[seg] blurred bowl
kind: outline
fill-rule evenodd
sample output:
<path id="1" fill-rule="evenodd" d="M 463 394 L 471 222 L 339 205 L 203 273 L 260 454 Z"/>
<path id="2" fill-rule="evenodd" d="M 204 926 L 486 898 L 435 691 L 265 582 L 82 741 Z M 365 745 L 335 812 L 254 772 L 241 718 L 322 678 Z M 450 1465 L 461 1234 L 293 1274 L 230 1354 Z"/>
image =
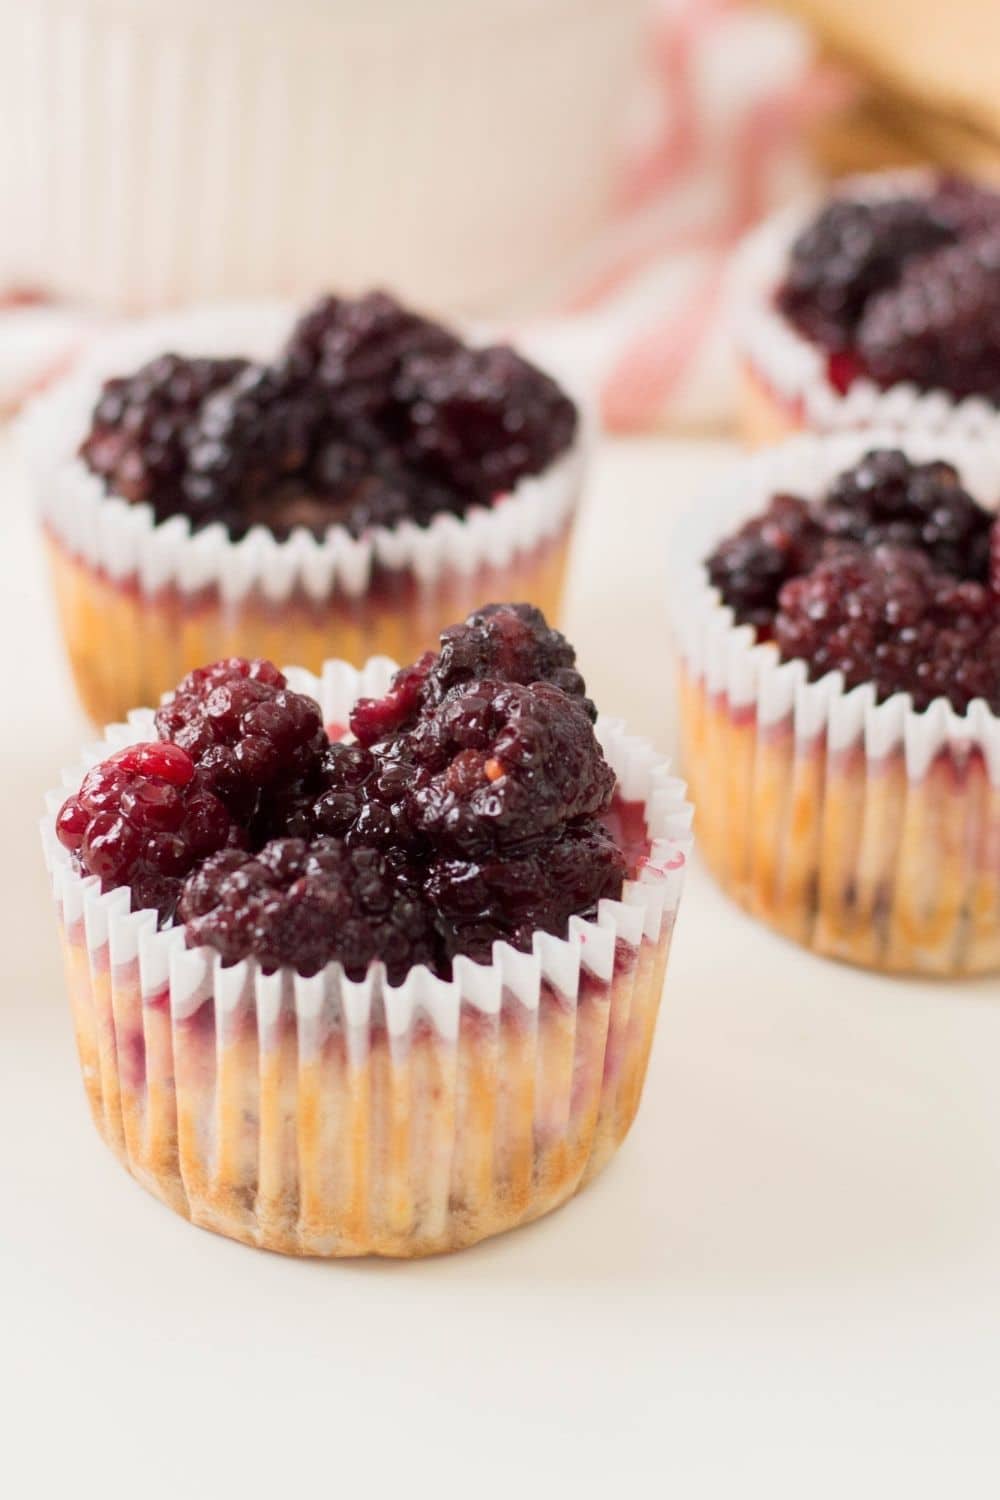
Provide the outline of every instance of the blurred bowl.
<path id="1" fill-rule="evenodd" d="M 645 0 L 114 0 L 0 0 L 0 88 L 6 123 L 0 138 L 0 194 L 4 220 L 0 280 L 23 280 L 121 312 L 153 309 L 191 299 L 307 293 L 324 284 L 351 289 L 378 283 L 449 313 L 501 309 L 535 278 L 550 274 L 603 221 L 612 192 L 623 111 L 640 57 Z"/>

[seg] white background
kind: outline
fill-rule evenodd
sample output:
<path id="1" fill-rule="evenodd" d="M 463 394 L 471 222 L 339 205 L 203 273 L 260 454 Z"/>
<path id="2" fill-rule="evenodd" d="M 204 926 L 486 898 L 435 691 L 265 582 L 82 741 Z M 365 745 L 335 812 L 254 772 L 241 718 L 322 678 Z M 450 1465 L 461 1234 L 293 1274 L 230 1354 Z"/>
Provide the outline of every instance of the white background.
<path id="1" fill-rule="evenodd" d="M 42 795 L 87 733 L 67 685 L 31 518 L 9 459 L 1 458 L 0 624 L 3 628 L 3 981 L 0 1039 L 0 1496 L 213 1497 L 264 1495 L 617 1496 L 996 1496 L 1000 1467 L 1000 981 L 925 986 L 866 975 L 808 956 L 752 924 L 695 867 L 684 898 L 646 1096 L 632 1136 L 610 1168 L 581 1198 L 541 1223 L 457 1256 L 410 1264 L 290 1262 L 194 1230 L 132 1184 L 94 1134 L 79 1081 L 36 830 Z M 598 702 L 666 745 L 672 739 L 670 666 L 662 572 L 671 523 L 728 456 L 722 447 L 650 441 L 607 445 L 583 520 L 567 626 Z"/>

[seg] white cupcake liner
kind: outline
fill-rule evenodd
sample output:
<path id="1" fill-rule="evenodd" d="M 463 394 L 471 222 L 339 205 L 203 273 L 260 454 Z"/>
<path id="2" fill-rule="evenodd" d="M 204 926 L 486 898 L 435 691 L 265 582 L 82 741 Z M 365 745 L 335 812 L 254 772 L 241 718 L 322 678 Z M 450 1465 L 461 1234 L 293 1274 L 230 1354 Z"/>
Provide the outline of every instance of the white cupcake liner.
<path id="1" fill-rule="evenodd" d="M 793 242 L 822 206 L 819 199 L 791 206 L 766 221 L 748 237 L 738 254 L 733 280 L 733 337 L 741 360 L 765 391 L 798 415 L 804 428 L 818 432 L 852 430 L 860 427 L 911 428 L 962 438 L 981 438 L 1000 444 L 1000 413 L 990 401 L 975 396 L 957 400 L 943 390 L 923 391 L 910 383 L 900 383 L 884 390 L 866 378 L 857 378 L 843 395 L 828 380 L 826 351 L 800 334 L 776 307 L 774 297 L 784 276 Z M 917 194 L 931 182 L 930 174 L 920 170 L 859 175 L 838 185 L 837 196 L 872 200 L 904 193 Z"/>
<path id="2" fill-rule="evenodd" d="M 302 527 L 281 542 L 259 525 L 234 543 L 220 524 L 193 531 L 187 518 L 178 516 L 157 524 L 151 508 L 108 495 L 101 481 L 76 457 L 104 379 L 128 372 L 166 350 L 194 354 L 267 356 L 275 351 L 290 328 L 295 313 L 280 303 L 199 308 L 183 315 L 149 320 L 103 342 L 76 373 L 30 407 L 21 424 L 22 443 L 41 514 L 51 533 L 68 551 L 115 584 L 135 580 L 142 595 L 152 596 L 169 587 L 191 595 L 213 588 L 227 607 L 256 594 L 272 605 L 298 595 L 318 604 L 339 597 L 357 599 L 367 594 L 376 565 L 411 574 L 425 586 L 452 572 L 466 577 L 485 565 L 499 567 L 557 535 L 568 522 L 579 495 L 588 444 L 587 421 L 582 411 L 575 444 L 541 475 L 524 479 L 488 507 L 474 506 L 462 518 L 442 513 L 423 529 L 410 521 L 355 537 L 343 526 L 331 526 L 321 540 Z"/>
<path id="3" fill-rule="evenodd" d="M 880 971 L 950 978 L 1000 971 L 1000 719 L 980 700 L 960 714 L 941 698 L 919 713 L 903 692 L 878 703 L 871 682 L 848 691 L 839 671 L 811 683 L 804 660 L 782 662 L 774 643 L 757 643 L 753 627 L 739 626 L 708 578 L 705 561 L 714 544 L 781 492 L 816 499 L 831 478 L 875 445 L 897 444 L 915 459 L 949 458 L 978 499 L 995 504 L 1000 487 L 1000 464 L 981 442 L 878 431 L 796 438 L 745 461 L 681 531 L 674 552 L 671 600 L 679 654 L 680 725 L 702 856 L 725 890 L 761 921 L 819 953 Z"/>
<path id="4" fill-rule="evenodd" d="M 381 1253 L 409 1254 L 454 1247 L 545 1212 L 600 1167 L 627 1129 L 638 1100 L 690 844 L 690 810 L 681 784 L 647 742 L 628 735 L 618 720 L 600 719 L 596 728 L 625 800 L 643 802 L 651 853 L 636 879 L 627 881 L 620 901 L 602 900 L 596 921 L 571 918 L 566 939 L 536 932 L 531 954 L 498 941 L 488 966 L 458 958 L 449 982 L 420 966 L 393 988 L 376 962 L 361 982 L 349 981 L 336 961 L 310 979 L 286 969 L 265 977 L 253 959 L 225 969 L 212 949 L 187 949 L 183 926 L 158 931 L 154 911 L 131 911 L 127 889 L 101 895 L 96 880 L 79 875 L 55 835 L 54 816 L 87 767 L 125 745 L 155 737 L 151 710 L 136 710 L 125 724 L 112 725 L 49 797 L 41 832 L 63 939 L 84 1075 L 97 1125 L 134 1175 L 194 1221 L 267 1247 L 311 1254 Z M 380 1057 L 396 1081 L 386 1093 L 372 1074 L 358 1150 L 391 1134 L 400 1088 L 408 1091 L 401 1166 L 370 1161 L 363 1204 L 347 1211 L 339 1189 L 308 1173 L 313 1136 L 278 1171 L 282 1209 L 261 1205 L 276 1189 L 264 1170 L 287 1131 L 302 1127 L 304 1078 L 334 1036 L 356 1078 Z M 501 1165 L 512 1148 L 498 1116 L 484 1140 L 417 1090 L 417 1055 L 429 1036 L 436 1066 L 455 1072 L 457 1054 L 478 1066 L 474 1027 L 482 1024 L 491 1036 L 514 1008 L 528 1048 L 500 1090 L 528 1088 L 527 1133 L 536 1156 L 517 1204 Z M 320 678 L 289 668 L 291 685 L 318 698 L 326 723 L 346 723 L 356 697 L 384 692 L 397 665 L 377 657 L 359 671 L 340 661 L 327 662 Z M 485 1186 L 477 1209 L 452 1203 L 459 1191 L 448 1175 L 471 1153 L 493 1163 L 498 1178 Z M 290 1034 L 295 1062 L 276 1121 L 264 1082 L 271 1067 L 283 1068 Z M 550 1033 L 539 1018 L 548 998 L 555 999 L 562 1060 L 553 1083 Z M 596 997 L 607 1028 L 596 1039 L 580 1013 L 576 1043 L 574 1017 L 585 996 Z M 211 1073 L 210 1086 L 190 1081 L 186 1060 L 204 1014 L 199 1070 Z M 431 1139 L 439 1157 L 433 1191 L 417 1154 Z M 342 1084 L 329 1082 L 319 1104 L 335 1113 L 345 1102 Z M 411 1204 L 408 1223 L 390 1222 L 397 1191 Z M 133 1031 L 146 1038 L 137 1075 Z M 303 1222 L 306 1189 L 313 1193 L 313 1221 Z M 413 1206 L 430 1193 L 434 1205 Z M 230 1111 L 232 1089 L 241 1102 Z"/>

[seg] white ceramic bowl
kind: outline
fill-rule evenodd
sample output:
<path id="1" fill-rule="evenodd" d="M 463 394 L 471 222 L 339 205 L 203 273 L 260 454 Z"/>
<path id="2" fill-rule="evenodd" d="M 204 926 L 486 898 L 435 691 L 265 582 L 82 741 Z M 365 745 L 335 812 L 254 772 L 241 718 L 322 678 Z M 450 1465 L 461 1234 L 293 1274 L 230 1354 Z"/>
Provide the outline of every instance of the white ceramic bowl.
<path id="1" fill-rule="evenodd" d="M 0 134 L 0 279 L 26 279 L 113 309 L 144 310 L 196 298 L 308 293 L 324 285 L 354 289 L 379 283 L 446 312 L 498 309 L 535 277 L 551 273 L 603 218 L 612 189 L 621 116 L 640 51 L 644 0 L 29 0 L 0 0 L 0 84 L 5 128 Z"/>

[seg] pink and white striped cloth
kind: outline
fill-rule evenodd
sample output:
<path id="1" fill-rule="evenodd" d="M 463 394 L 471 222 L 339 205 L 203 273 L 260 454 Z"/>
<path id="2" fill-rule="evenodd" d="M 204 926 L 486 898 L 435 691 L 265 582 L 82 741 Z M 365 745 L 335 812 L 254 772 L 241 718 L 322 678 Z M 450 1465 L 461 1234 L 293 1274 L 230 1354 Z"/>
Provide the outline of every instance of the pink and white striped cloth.
<path id="1" fill-rule="evenodd" d="M 658 427 L 723 428 L 732 415 L 734 372 L 726 325 L 728 277 L 734 247 L 761 216 L 816 185 L 803 142 L 804 127 L 844 100 L 848 86 L 842 76 L 816 62 L 810 38 L 798 24 L 758 6 L 723 0 L 660 0 L 650 39 L 648 94 L 640 138 L 625 167 L 616 216 L 599 243 L 588 247 L 566 278 L 555 316 L 534 330 L 565 361 L 590 376 L 600 392 L 602 416 L 608 430 L 631 433 Z"/>
<path id="2" fill-rule="evenodd" d="M 841 83 L 815 64 L 808 39 L 799 26 L 760 7 L 727 0 L 660 0 L 651 27 L 646 85 L 636 104 L 635 141 L 625 161 L 618 203 L 604 233 L 561 272 L 558 284 L 535 288 L 528 317 L 506 325 L 598 393 L 604 423 L 614 432 L 640 431 L 655 427 L 718 428 L 726 425 L 732 402 L 732 372 L 725 330 L 727 274 L 734 246 L 754 221 L 811 182 L 801 141 L 802 126 L 840 97 Z M 14 293 L 0 303 L 0 413 L 10 411 L 71 362 L 100 321 L 80 310 L 54 304 L 32 294 Z"/>

